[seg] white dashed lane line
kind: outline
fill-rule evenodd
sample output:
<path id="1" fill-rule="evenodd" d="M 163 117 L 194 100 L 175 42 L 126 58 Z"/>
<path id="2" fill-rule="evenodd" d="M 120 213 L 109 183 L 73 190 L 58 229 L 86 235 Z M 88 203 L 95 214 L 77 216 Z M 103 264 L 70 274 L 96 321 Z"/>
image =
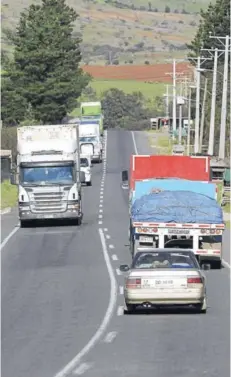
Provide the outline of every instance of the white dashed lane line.
<path id="1" fill-rule="evenodd" d="M 118 259 L 117 255 L 115 254 L 112 255 L 112 260 L 115 261 L 119 260 Z"/>
<path id="2" fill-rule="evenodd" d="M 104 228 L 104 232 L 107 232 L 108 230 L 108 228 Z"/>
<path id="3" fill-rule="evenodd" d="M 110 235 L 106 235 L 106 238 L 109 239 L 112 237 Z"/>
<path id="4" fill-rule="evenodd" d="M 117 334 L 117 332 L 115 331 L 111 332 L 109 332 L 104 339 L 104 342 L 107 343 L 111 343 L 115 338 Z"/>
<path id="5" fill-rule="evenodd" d="M 83 374 L 93 366 L 87 363 L 83 363 L 73 371 L 73 375 L 81 375 Z"/>
<path id="6" fill-rule="evenodd" d="M 122 316 L 124 313 L 124 307 L 123 306 L 119 306 L 117 309 L 117 316 Z"/>
<path id="7" fill-rule="evenodd" d="M 115 248 L 114 245 L 110 244 L 109 247 L 110 249 L 114 249 Z"/>
<path id="8" fill-rule="evenodd" d="M 98 224 L 101 225 L 104 223 L 102 221 L 98 221 Z"/>
<path id="9" fill-rule="evenodd" d="M 123 295 L 124 293 L 124 287 L 122 286 L 120 286 L 119 289 L 120 294 Z"/>
<path id="10" fill-rule="evenodd" d="M 121 273 L 121 270 L 120 272 L 119 268 L 116 268 L 116 272 L 118 276 L 119 275 L 120 277 Z"/>

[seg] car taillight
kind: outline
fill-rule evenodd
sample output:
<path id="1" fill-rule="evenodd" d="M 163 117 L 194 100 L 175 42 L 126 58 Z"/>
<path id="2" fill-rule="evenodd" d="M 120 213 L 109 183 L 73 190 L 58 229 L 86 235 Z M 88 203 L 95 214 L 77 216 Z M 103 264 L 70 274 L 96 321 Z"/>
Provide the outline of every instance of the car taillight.
<path id="1" fill-rule="evenodd" d="M 126 282 L 126 288 L 130 288 L 134 289 L 141 288 L 141 279 L 137 278 L 128 278 Z"/>
<path id="2" fill-rule="evenodd" d="M 190 284 L 203 284 L 202 278 L 200 277 L 189 277 L 191 278 L 187 278 L 187 282 L 188 286 Z"/>

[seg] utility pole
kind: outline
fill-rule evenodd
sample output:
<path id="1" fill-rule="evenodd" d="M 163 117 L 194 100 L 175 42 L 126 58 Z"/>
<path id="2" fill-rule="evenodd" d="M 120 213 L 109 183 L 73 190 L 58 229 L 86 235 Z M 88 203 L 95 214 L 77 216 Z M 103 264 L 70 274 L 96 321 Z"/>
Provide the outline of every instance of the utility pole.
<path id="1" fill-rule="evenodd" d="M 202 108 L 201 120 L 200 129 L 200 142 L 199 149 L 200 153 L 202 152 L 203 136 L 204 132 L 204 128 L 205 112 L 205 108 L 207 92 L 207 84 L 208 80 L 209 79 L 205 78 L 205 83 L 204 92 Z"/>
<path id="2" fill-rule="evenodd" d="M 166 118 L 170 117 L 169 116 L 169 86 L 167 83 L 166 88 L 166 92 L 164 96 L 166 97 L 166 103 L 165 101 L 166 105 Z"/>
<path id="3" fill-rule="evenodd" d="M 210 122 L 209 133 L 209 137 L 208 154 L 212 156 L 214 153 L 214 139 L 215 125 L 215 121 L 216 101 L 216 96 L 217 76 L 217 70 L 218 54 L 218 50 L 216 47 L 214 54 L 214 62 L 213 75 L 212 94 L 211 105 Z"/>
<path id="4" fill-rule="evenodd" d="M 220 160 L 225 158 L 225 144 L 226 132 L 227 110 L 227 99 L 228 77 L 228 62 L 230 45 L 230 41 L 231 37 L 227 34 L 226 37 L 212 36 L 210 34 L 210 38 L 219 40 L 219 41 L 225 48 L 224 68 L 223 85 L 222 101 L 221 112 L 220 136 L 219 143 L 219 156 Z M 225 40 L 225 43 L 222 41 Z"/>
<path id="5" fill-rule="evenodd" d="M 170 73 L 166 73 L 167 75 L 171 75 L 173 79 L 173 108 L 172 112 L 173 122 L 173 135 L 175 134 L 176 130 L 176 104 L 177 100 L 176 95 L 176 86 L 177 76 L 179 76 L 183 74 L 184 73 L 176 73 L 176 62 L 183 62 L 187 59 L 173 59 L 173 71 Z M 169 61 L 168 59 L 167 61 Z"/>
<path id="6" fill-rule="evenodd" d="M 196 58 L 188 58 L 197 62 L 196 69 L 196 108 L 195 127 L 195 131 L 194 148 L 194 152 L 195 154 L 199 152 L 199 138 L 200 118 L 200 73 L 201 67 L 205 61 L 210 60 L 212 60 L 212 58 L 204 58 L 199 56 Z"/>
<path id="7" fill-rule="evenodd" d="M 176 130 L 176 61 L 174 58 L 173 63 L 173 135 Z"/>
<path id="8" fill-rule="evenodd" d="M 190 153 L 190 141 L 191 125 L 191 89 L 189 86 L 189 90 L 188 105 L 188 122 L 187 139 L 187 154 L 189 157 Z"/>

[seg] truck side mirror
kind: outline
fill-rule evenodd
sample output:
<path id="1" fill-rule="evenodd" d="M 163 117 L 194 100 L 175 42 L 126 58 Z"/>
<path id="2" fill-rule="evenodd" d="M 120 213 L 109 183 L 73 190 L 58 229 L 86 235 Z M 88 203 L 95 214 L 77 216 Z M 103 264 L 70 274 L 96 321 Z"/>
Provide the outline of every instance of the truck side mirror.
<path id="1" fill-rule="evenodd" d="M 80 171 L 80 182 L 83 183 L 85 182 L 85 173 L 82 171 Z"/>
<path id="2" fill-rule="evenodd" d="M 127 182 L 128 180 L 128 172 L 129 171 L 125 170 L 123 171 L 122 172 L 122 182 Z"/>

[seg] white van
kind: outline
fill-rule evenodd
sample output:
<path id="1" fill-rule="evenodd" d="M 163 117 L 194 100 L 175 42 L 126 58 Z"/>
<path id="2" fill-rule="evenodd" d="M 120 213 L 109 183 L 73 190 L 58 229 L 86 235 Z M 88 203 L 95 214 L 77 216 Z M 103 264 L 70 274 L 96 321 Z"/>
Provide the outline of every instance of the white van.
<path id="1" fill-rule="evenodd" d="M 87 186 L 91 186 L 92 185 L 92 181 L 91 164 L 91 156 L 86 154 L 80 154 L 80 169 L 85 175 L 85 179 L 84 184 L 85 182 Z"/>

